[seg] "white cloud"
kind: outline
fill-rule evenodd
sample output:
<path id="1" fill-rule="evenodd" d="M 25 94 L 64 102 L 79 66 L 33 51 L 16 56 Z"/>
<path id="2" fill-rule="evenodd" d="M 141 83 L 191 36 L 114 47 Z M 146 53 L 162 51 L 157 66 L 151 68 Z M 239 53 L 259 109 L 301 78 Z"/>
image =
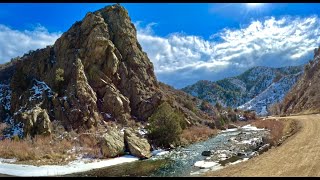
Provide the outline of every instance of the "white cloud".
<path id="1" fill-rule="evenodd" d="M 225 28 L 218 33 L 214 34 L 207 40 L 199 36 L 189 35 L 181 33 L 172 33 L 165 37 L 161 37 L 156 35 L 152 29 L 159 25 L 153 22 L 141 28 L 141 22 L 135 23 L 138 31 L 138 39 L 144 50 L 154 64 L 156 74 L 159 80 L 179 88 L 194 83 L 199 80 L 205 79 L 210 80 L 216 80 L 236 75 L 253 66 L 271 66 L 275 67 L 293 65 L 298 65 L 308 61 L 313 55 L 313 51 L 320 43 L 320 19 L 316 16 L 312 16 L 304 18 L 287 16 L 280 18 L 273 17 L 262 20 L 253 21 L 240 29 L 233 29 Z M 4 25 L 0 25 L 0 63 L 8 62 L 13 57 L 20 56 L 29 51 L 44 47 L 53 44 L 57 38 L 61 37 L 61 32 L 55 33 L 50 33 L 45 27 L 39 26 L 31 30 L 18 31 Z"/>
<path id="2" fill-rule="evenodd" d="M 8 61 L 12 58 L 19 56 L 21 56 L 26 53 L 30 50 L 35 50 L 39 48 L 43 48 L 47 46 L 48 45 L 53 45 L 57 38 L 61 36 L 61 32 L 55 33 L 51 33 L 44 27 L 39 25 L 32 30 L 25 30 L 23 31 L 15 30 L 7 26 L 0 24 L 0 64 L 4 63 Z"/>
<path id="3" fill-rule="evenodd" d="M 147 53 L 150 59 L 154 64 L 155 70 L 159 80 L 179 88 L 195 82 L 202 79 L 213 80 L 217 80 L 226 77 L 236 75 L 253 66 L 269 66 L 276 67 L 302 64 L 312 57 L 314 48 L 318 47 L 320 43 L 320 19 L 316 16 L 312 16 L 304 18 L 287 16 L 277 19 L 273 17 L 263 20 L 252 21 L 249 25 L 240 29 L 230 29 L 226 28 L 215 34 L 208 40 L 203 39 L 202 37 L 177 33 L 170 34 L 166 37 L 160 37 L 155 35 L 152 29 L 155 23 L 149 24 L 144 28 L 140 26 L 140 23 L 136 23 L 138 34 L 138 39 L 143 48 Z M 222 39 L 219 41 L 215 41 L 216 38 Z"/>

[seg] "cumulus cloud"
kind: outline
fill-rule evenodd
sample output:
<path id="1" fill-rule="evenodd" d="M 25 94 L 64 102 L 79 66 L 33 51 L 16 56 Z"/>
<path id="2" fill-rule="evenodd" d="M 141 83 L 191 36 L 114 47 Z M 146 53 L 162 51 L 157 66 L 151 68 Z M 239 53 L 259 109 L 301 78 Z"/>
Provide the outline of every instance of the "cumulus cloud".
<path id="1" fill-rule="evenodd" d="M 215 81 L 223 78 L 237 75 L 251 67 L 256 66 L 269 66 L 276 67 L 302 64 L 308 61 L 313 55 L 314 48 L 318 47 L 320 43 L 320 19 L 316 16 L 312 16 L 303 18 L 286 16 L 281 18 L 270 17 L 263 20 L 259 20 L 253 21 L 239 29 L 234 29 L 226 28 L 206 39 L 199 36 L 189 35 L 182 33 L 172 33 L 164 37 L 157 36 L 152 29 L 160 25 L 154 23 L 150 23 L 143 27 L 141 22 L 136 22 L 135 24 L 138 31 L 138 39 L 143 49 L 148 55 L 150 59 L 154 64 L 156 74 L 159 80 L 178 88 L 181 88 L 202 79 Z M 29 51 L 44 47 L 53 44 L 58 37 L 62 36 L 60 32 L 51 33 L 44 27 L 39 25 L 35 29 L 19 31 L 0 24 L 0 63 L 8 62 L 13 57 L 20 56 Z"/>
<path id="2" fill-rule="evenodd" d="M 213 35 L 207 40 L 199 36 L 188 35 L 180 33 L 172 33 L 165 37 L 160 37 L 154 34 L 152 29 L 156 24 L 152 23 L 144 27 L 142 27 L 140 22 L 135 24 L 138 31 L 138 39 L 143 48 L 147 53 L 150 59 L 154 63 L 155 71 L 159 80 L 179 88 L 194 83 L 199 80 L 205 79 L 210 80 L 216 80 L 236 75 L 253 66 L 267 66 L 276 67 L 302 64 L 309 60 L 313 55 L 314 48 L 318 47 L 320 42 L 320 19 L 316 16 L 312 16 L 304 18 L 285 16 L 287 17 L 277 18 L 271 17 L 266 19 L 253 21 L 246 26 L 239 29 L 233 29 L 225 28 L 218 33 Z"/>
<path id="3" fill-rule="evenodd" d="M 40 25 L 36 26 L 34 29 L 30 30 L 22 30 L 24 31 L 15 30 L 7 26 L 0 24 L 0 64 L 4 63 L 8 61 L 12 58 L 19 56 L 21 56 L 25 53 L 26 53 L 30 50 L 35 50 L 39 48 L 43 48 L 47 46 L 48 45 L 52 45 L 55 41 L 55 40 L 61 36 L 61 33 L 59 32 L 50 33 L 46 28 Z"/>

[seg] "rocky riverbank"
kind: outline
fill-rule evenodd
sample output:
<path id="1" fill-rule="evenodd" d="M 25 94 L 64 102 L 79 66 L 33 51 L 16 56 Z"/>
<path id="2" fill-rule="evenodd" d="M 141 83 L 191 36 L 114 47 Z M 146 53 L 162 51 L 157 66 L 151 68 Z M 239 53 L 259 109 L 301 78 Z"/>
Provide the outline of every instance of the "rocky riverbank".
<path id="1" fill-rule="evenodd" d="M 235 128 L 230 129 L 220 132 L 220 136 L 225 136 L 226 138 L 222 141 L 218 142 L 216 146 L 207 150 L 202 152 L 201 154 L 206 157 L 204 160 L 198 161 L 193 165 L 205 170 L 213 169 L 219 169 L 227 165 L 236 163 L 247 160 L 258 155 L 262 152 L 266 151 L 270 146 L 267 141 L 268 137 L 270 134 L 269 130 L 256 128 L 250 125 L 246 125 L 246 126 Z M 197 174 L 201 172 L 196 173 Z"/>

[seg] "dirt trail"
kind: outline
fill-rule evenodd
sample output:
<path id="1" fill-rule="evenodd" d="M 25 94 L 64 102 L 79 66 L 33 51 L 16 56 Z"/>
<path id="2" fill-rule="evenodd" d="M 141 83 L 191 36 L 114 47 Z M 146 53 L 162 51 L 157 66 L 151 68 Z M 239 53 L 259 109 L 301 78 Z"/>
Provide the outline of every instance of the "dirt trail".
<path id="1" fill-rule="evenodd" d="M 295 134 L 284 142 L 280 147 L 273 148 L 259 156 L 244 162 L 230 166 L 220 170 L 206 173 L 205 176 L 320 176 L 320 114 L 315 114 L 311 115 L 307 115 L 284 117 L 298 120 L 301 125 L 301 129 Z"/>

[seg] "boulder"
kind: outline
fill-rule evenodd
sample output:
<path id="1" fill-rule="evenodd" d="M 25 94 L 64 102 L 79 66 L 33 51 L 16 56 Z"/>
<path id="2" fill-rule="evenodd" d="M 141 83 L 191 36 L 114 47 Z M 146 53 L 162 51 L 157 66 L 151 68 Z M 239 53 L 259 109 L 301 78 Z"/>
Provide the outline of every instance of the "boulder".
<path id="1" fill-rule="evenodd" d="M 110 158 L 118 156 L 123 155 L 125 151 L 125 147 L 123 135 L 122 136 L 121 132 L 116 129 L 113 129 L 109 128 L 106 134 L 105 134 L 101 137 L 100 144 L 102 155 L 107 158 Z"/>
<path id="2" fill-rule="evenodd" d="M 142 159 L 149 158 L 151 157 L 151 153 L 150 151 L 151 147 L 146 138 L 139 137 L 135 134 L 133 130 L 129 129 L 125 129 L 124 134 L 124 138 L 128 151 L 133 155 Z"/>
<path id="3" fill-rule="evenodd" d="M 204 156 L 210 156 L 211 155 L 211 151 L 203 151 L 201 155 Z"/>

